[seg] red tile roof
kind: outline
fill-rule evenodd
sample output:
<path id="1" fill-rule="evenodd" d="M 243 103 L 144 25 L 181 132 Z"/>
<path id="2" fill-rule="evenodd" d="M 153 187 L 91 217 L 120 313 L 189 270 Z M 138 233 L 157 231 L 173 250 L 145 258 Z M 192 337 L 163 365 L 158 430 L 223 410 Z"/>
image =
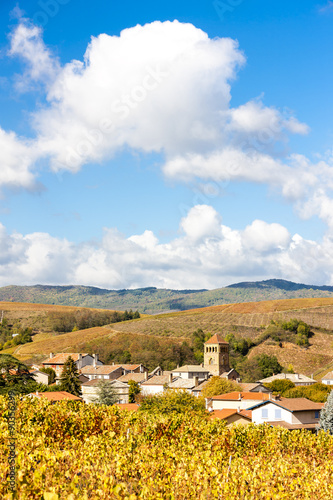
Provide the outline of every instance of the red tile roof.
<path id="1" fill-rule="evenodd" d="M 235 415 L 239 415 L 243 417 L 252 421 L 252 412 L 251 412 L 247 410 L 242 410 L 239 412 L 235 409 L 224 409 L 220 410 L 215 410 L 211 412 L 211 418 L 227 419 L 229 417 Z"/>
<path id="2" fill-rule="evenodd" d="M 113 406 L 115 406 L 120 409 L 123 410 L 133 411 L 137 411 L 139 407 L 139 405 L 135 403 L 122 404 L 118 403 Z"/>
<path id="3" fill-rule="evenodd" d="M 159 376 L 155 375 L 148 380 L 142 383 L 143 386 L 156 385 L 162 385 L 170 383 L 169 376 L 170 375 L 163 375 Z"/>
<path id="4" fill-rule="evenodd" d="M 103 375 L 107 375 L 120 368 L 122 368 L 122 365 L 99 365 L 95 366 L 91 365 L 87 365 L 81 368 L 81 373 L 85 374 L 89 374 L 94 375 L 92 374 Z"/>
<path id="5" fill-rule="evenodd" d="M 218 334 L 214 334 L 209 340 L 204 343 L 206 344 L 223 344 L 230 345 Z"/>
<path id="6" fill-rule="evenodd" d="M 127 374 L 122 376 L 118 378 L 119 381 L 124 382 L 128 382 L 131 380 L 132 380 L 139 383 L 144 381 L 146 380 L 146 376 L 145 373 L 129 373 Z"/>
<path id="7" fill-rule="evenodd" d="M 83 401 L 83 399 L 74 395 L 71 394 L 65 391 L 56 391 L 52 392 L 40 392 L 30 393 L 30 395 L 39 398 L 39 399 L 44 398 L 48 399 L 50 401 L 74 400 Z"/>
<path id="8" fill-rule="evenodd" d="M 140 364 L 122 364 L 121 366 L 126 370 L 134 370 L 140 367 L 142 365 Z"/>
<path id="9" fill-rule="evenodd" d="M 263 401 L 269 400 L 269 394 L 265 393 L 255 392 L 240 392 L 236 391 L 238 392 L 232 392 L 216 396 L 214 396 L 210 399 L 217 400 L 235 401 L 239 400 L 250 400 Z M 240 399 L 240 395 L 241 395 L 241 399 Z"/>
<path id="10" fill-rule="evenodd" d="M 43 365 L 46 364 L 64 364 L 69 356 L 75 361 L 79 361 L 79 355 L 80 353 L 57 353 L 59 354 L 55 354 L 52 358 L 49 358 L 42 363 Z M 86 353 L 81 353 L 82 354 L 82 358 L 90 354 Z"/>
<path id="11" fill-rule="evenodd" d="M 279 400 L 274 400 L 270 401 L 292 412 L 297 411 L 316 410 L 320 410 L 324 407 L 324 403 L 317 403 L 313 402 L 306 398 L 282 398 Z"/>

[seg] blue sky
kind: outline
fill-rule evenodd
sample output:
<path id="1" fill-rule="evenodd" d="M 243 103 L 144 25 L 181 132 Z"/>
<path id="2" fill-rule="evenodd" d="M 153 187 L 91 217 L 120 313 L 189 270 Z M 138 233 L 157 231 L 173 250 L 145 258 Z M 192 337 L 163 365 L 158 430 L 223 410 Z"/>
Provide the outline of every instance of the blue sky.
<path id="1" fill-rule="evenodd" d="M 12 284 L 81 284 L 115 288 L 154 286 L 169 288 L 213 288 L 239 281 L 277 277 L 312 284 L 333 284 L 333 243 L 332 86 L 333 2 L 228 0 L 215 2 L 117 3 L 68 0 L 20 1 L 14 10 L 12 2 L 1 2 L 0 141 L 0 286 Z"/>

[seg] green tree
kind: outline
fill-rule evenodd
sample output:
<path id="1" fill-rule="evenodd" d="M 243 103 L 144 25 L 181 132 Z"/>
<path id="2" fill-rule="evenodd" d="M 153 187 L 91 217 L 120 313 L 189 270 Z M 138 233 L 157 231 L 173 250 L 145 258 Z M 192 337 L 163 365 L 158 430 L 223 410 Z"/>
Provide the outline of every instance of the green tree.
<path id="1" fill-rule="evenodd" d="M 169 389 L 161 394 L 143 397 L 142 401 L 139 408 L 140 411 L 146 411 L 150 413 L 158 413 L 162 414 L 177 413 L 181 414 L 192 413 L 206 414 L 205 403 L 203 398 L 198 398 L 183 390 L 177 390 Z"/>
<path id="2" fill-rule="evenodd" d="M 278 379 L 266 384 L 265 385 L 266 388 L 270 389 L 273 393 L 277 393 L 283 395 L 286 391 L 295 387 L 295 385 L 291 380 L 285 379 Z"/>
<path id="3" fill-rule="evenodd" d="M 118 394 L 116 393 L 114 388 L 110 382 L 111 381 L 104 380 L 100 380 L 98 384 L 97 392 L 98 396 L 95 401 L 95 403 L 101 404 L 109 406 L 114 405 L 118 400 Z"/>
<path id="4" fill-rule="evenodd" d="M 7 354 L 0 354 L 0 393 L 5 394 L 11 391 L 20 394 L 31 392 L 37 384 L 36 383 L 27 366 L 11 355 Z"/>
<path id="5" fill-rule="evenodd" d="M 333 391 L 330 391 L 330 393 L 325 404 L 324 408 L 321 410 L 319 423 L 317 428 L 320 430 L 323 430 L 328 432 L 333 435 Z"/>
<path id="6" fill-rule="evenodd" d="M 48 384 L 52 384 L 55 382 L 56 376 L 56 372 L 50 367 L 44 368 L 44 367 L 40 369 L 40 371 L 47 374 L 48 376 Z"/>
<path id="7" fill-rule="evenodd" d="M 263 378 L 266 378 L 272 376 L 273 374 L 277 374 L 282 372 L 283 368 L 278 361 L 276 357 L 277 356 L 272 356 L 264 354 L 262 354 L 256 357 L 256 359 L 258 365 L 262 371 L 263 375 Z"/>
<path id="8" fill-rule="evenodd" d="M 77 396 L 82 396 L 81 389 L 81 384 L 79 378 L 79 373 L 75 364 L 74 360 L 69 356 L 64 364 L 63 370 L 61 374 L 60 381 L 60 390 L 65 391 Z"/>
<path id="9" fill-rule="evenodd" d="M 201 395 L 203 398 L 209 398 L 213 396 L 218 395 L 224 394 L 230 392 L 238 391 L 242 391 L 241 387 L 236 383 L 230 380 L 224 379 L 218 376 L 214 376 L 209 379 L 205 386 L 202 390 Z"/>
<path id="10" fill-rule="evenodd" d="M 135 403 L 136 401 L 136 397 L 141 391 L 139 384 L 133 380 L 129 380 L 128 384 L 129 386 L 129 403 Z"/>

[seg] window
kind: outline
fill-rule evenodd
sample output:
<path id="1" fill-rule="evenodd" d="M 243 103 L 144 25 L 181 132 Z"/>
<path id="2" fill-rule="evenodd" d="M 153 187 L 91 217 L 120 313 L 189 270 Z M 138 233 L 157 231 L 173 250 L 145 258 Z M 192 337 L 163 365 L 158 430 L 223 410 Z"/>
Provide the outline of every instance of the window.
<path id="1" fill-rule="evenodd" d="M 266 408 L 262 408 L 261 413 L 261 417 L 264 419 L 268 418 L 268 409 Z"/>
<path id="2" fill-rule="evenodd" d="M 275 419 L 281 419 L 281 409 L 275 409 Z"/>
<path id="3" fill-rule="evenodd" d="M 318 419 L 319 419 L 320 415 L 320 414 L 319 410 L 315 410 L 315 418 Z"/>

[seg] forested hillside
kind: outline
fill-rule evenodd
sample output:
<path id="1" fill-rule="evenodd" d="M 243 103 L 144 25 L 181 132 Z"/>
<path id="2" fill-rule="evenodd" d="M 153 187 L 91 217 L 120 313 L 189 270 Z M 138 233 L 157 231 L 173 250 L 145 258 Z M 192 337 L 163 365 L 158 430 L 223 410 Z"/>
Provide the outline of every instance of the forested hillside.
<path id="1" fill-rule="evenodd" d="M 258 282 L 250 282 L 240 283 L 213 290 L 180 290 L 158 289 L 154 287 L 125 290 L 112 290 L 83 286 L 47 286 L 43 285 L 29 286 L 9 286 L 0 288 L 0 301 L 6 301 L 61 305 L 81 307 L 88 307 L 118 310 L 132 309 L 144 313 L 152 314 L 160 312 L 184 310 L 212 306 L 216 305 L 269 300 L 297 298 L 333 297 L 333 287 L 323 286 L 313 286 L 295 283 L 283 280 L 274 279 Z"/>

